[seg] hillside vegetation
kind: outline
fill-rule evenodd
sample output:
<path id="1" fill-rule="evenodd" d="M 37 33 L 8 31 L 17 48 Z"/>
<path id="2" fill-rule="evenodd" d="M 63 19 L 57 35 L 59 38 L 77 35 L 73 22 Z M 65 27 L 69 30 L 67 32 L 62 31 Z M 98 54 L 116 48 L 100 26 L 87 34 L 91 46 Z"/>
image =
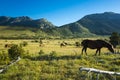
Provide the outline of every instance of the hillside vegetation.
<path id="1" fill-rule="evenodd" d="M 25 39 L 29 38 L 33 38 L 35 36 L 35 32 L 32 30 L 36 30 L 37 29 L 23 27 L 16 27 L 4 26 L 0 26 L 0 38 L 5 39 L 20 39 L 20 38 L 24 39 L 25 37 Z"/>
<path id="2" fill-rule="evenodd" d="M 46 19 L 43 18 L 34 20 L 27 16 L 18 17 L 14 17 L 0 16 L 0 32 L 1 30 L 0 38 L 14 38 L 14 35 L 17 38 L 40 38 L 38 37 L 45 38 L 69 38 L 88 37 L 92 37 L 96 35 L 109 35 L 113 32 L 120 32 L 120 14 L 111 12 L 106 12 L 104 13 L 100 13 L 87 15 L 85 16 L 81 19 L 75 22 L 68 24 L 67 24 L 60 26 L 56 26 Z M 3 27 L 5 27 L 4 31 L 3 32 Z M 13 33 L 18 33 L 17 35 Z M 6 34 L 7 33 L 9 34 Z"/>
<path id="3" fill-rule="evenodd" d="M 105 35 L 109 35 L 113 32 L 120 32 L 120 14 L 111 12 L 107 12 L 103 13 L 95 14 L 88 15 L 84 17 L 78 21 L 76 21 L 85 27 L 91 31 L 89 32 L 95 33 L 93 34 Z"/>

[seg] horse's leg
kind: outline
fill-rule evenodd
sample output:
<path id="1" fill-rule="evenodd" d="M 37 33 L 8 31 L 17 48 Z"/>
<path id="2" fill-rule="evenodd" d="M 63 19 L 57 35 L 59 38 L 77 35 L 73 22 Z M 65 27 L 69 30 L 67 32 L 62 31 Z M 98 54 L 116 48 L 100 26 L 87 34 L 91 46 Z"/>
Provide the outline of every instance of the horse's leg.
<path id="1" fill-rule="evenodd" d="M 100 48 L 99 51 L 99 55 L 100 57 L 101 50 Z"/>
<path id="2" fill-rule="evenodd" d="M 87 47 L 83 47 L 82 49 L 82 53 L 81 53 L 83 56 L 83 51 L 85 51 L 86 56 L 87 54 L 86 50 L 87 52 Z"/>
<path id="3" fill-rule="evenodd" d="M 83 55 L 83 51 L 85 51 L 85 47 L 83 47 L 82 50 L 81 54 Z"/>
<path id="4" fill-rule="evenodd" d="M 98 49 L 97 48 L 95 55 L 96 56 L 98 51 L 100 50 Z"/>
<path id="5" fill-rule="evenodd" d="M 83 55 L 83 52 L 85 48 L 83 46 L 82 50 L 81 55 Z"/>
<path id="6" fill-rule="evenodd" d="M 88 48 L 85 48 L 85 52 L 87 56 L 87 51 L 86 53 L 87 49 Z"/>
<path id="7" fill-rule="evenodd" d="M 101 49 L 97 49 L 95 55 L 96 56 L 99 50 L 99 57 L 100 55 Z"/>

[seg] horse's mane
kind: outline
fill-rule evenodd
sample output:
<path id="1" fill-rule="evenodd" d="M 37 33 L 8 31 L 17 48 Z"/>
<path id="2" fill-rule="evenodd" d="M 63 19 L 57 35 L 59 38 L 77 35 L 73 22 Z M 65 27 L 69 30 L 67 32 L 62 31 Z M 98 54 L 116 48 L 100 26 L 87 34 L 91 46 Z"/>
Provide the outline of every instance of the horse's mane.
<path id="1" fill-rule="evenodd" d="M 105 42 L 106 43 L 110 45 L 112 45 L 108 40 L 96 39 L 99 41 Z"/>

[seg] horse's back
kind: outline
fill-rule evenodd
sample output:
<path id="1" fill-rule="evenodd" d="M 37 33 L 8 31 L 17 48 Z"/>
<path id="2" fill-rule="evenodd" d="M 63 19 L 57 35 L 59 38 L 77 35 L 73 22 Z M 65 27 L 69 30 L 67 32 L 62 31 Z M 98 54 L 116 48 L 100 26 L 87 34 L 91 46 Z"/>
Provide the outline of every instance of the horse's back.
<path id="1" fill-rule="evenodd" d="M 97 42 L 95 40 L 91 40 L 86 39 L 85 41 L 84 39 L 81 43 L 82 47 L 83 46 L 90 44 L 95 43 Z"/>
<path id="2" fill-rule="evenodd" d="M 91 40 L 85 39 L 87 40 L 83 40 L 81 44 L 82 44 L 82 46 L 91 48 L 92 49 L 101 48 L 102 46 L 101 40 Z"/>

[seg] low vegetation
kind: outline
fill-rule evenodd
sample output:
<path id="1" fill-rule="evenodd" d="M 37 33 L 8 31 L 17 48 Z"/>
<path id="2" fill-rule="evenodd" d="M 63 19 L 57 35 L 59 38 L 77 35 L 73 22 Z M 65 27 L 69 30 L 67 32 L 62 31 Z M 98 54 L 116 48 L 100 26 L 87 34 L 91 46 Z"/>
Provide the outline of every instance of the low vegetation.
<path id="1" fill-rule="evenodd" d="M 24 52 L 24 51 L 21 46 L 16 45 L 12 45 L 10 49 L 8 49 L 8 52 L 9 58 L 13 60 L 18 58 L 20 56 L 21 58 L 21 56 Z"/>
<path id="2" fill-rule="evenodd" d="M 98 69 L 112 71 L 116 72 L 120 72 L 120 67 L 119 69 L 120 63 L 120 58 L 119 56 L 120 54 L 110 54 L 107 49 L 103 48 L 101 52 L 101 56 L 93 56 L 95 52 L 95 50 L 88 49 L 88 56 L 84 55 L 80 55 L 81 51 L 81 45 L 80 47 L 76 47 L 75 44 L 77 42 L 81 42 L 81 39 L 66 39 L 68 40 L 63 40 L 69 44 L 69 45 L 62 47 L 60 47 L 60 43 L 64 41 L 62 40 L 42 40 L 45 45 L 45 46 L 40 47 L 39 44 L 39 42 L 33 42 L 33 40 L 0 40 L 0 50 L 1 48 L 0 57 L 0 68 L 4 68 L 3 67 L 11 62 L 11 60 L 8 54 L 9 49 L 13 49 L 12 47 L 10 48 L 4 48 L 4 45 L 7 43 L 11 43 L 18 44 L 18 45 L 24 41 L 28 43 L 28 45 L 23 47 L 24 51 L 25 51 L 21 58 L 22 58 L 20 61 L 13 65 L 8 68 L 7 70 L 0 74 L 0 80 L 86 80 L 84 79 L 89 80 L 89 76 L 88 78 L 85 72 L 80 72 L 79 69 L 81 66 L 85 67 L 89 67 Z M 106 76 L 102 75 L 100 75 L 100 80 L 109 80 Z M 97 79 L 96 78 L 95 74 L 92 74 L 93 80 Z M 120 76 L 112 76 L 117 78 L 116 79 L 116 80 L 120 80 Z"/>

